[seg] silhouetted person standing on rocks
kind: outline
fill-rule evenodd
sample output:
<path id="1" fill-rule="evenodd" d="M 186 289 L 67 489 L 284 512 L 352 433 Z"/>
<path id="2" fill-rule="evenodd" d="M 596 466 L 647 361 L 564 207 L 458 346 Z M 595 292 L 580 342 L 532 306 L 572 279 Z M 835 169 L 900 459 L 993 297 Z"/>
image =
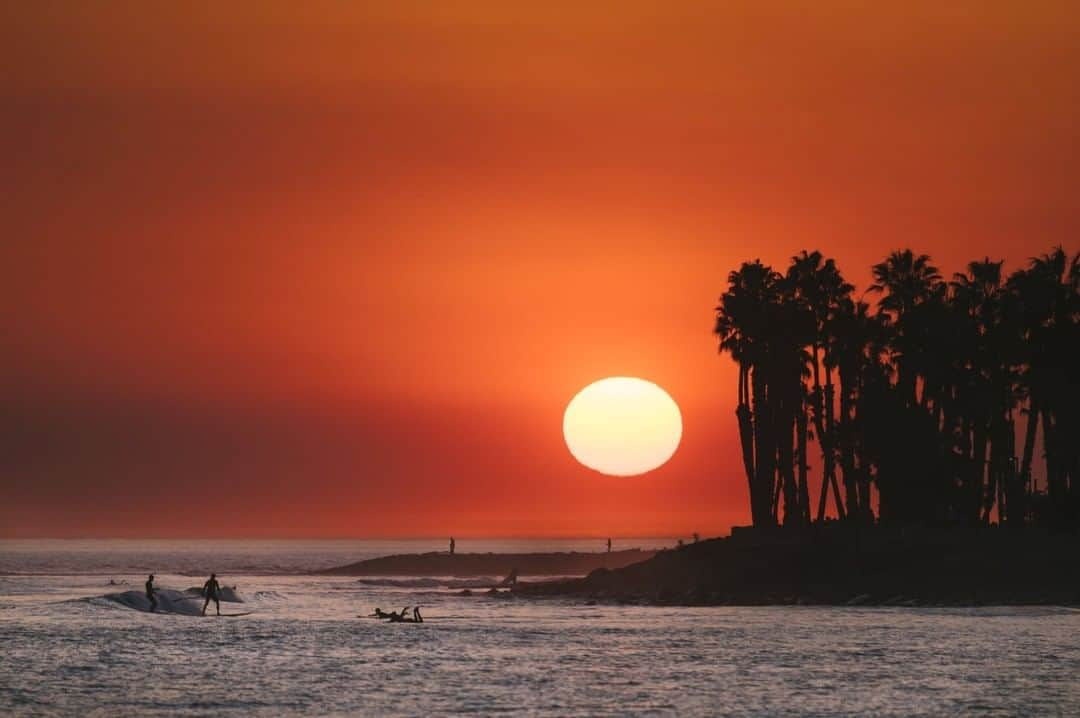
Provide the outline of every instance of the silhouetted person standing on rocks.
<path id="1" fill-rule="evenodd" d="M 456 544 L 455 539 L 451 536 L 449 544 L 449 551 L 450 555 L 454 555 L 455 553 Z"/>
<path id="2" fill-rule="evenodd" d="M 156 612 L 158 604 L 155 594 L 155 589 L 153 585 L 154 575 L 150 574 L 145 584 L 146 596 L 150 602 L 150 612 Z"/>
<path id="3" fill-rule="evenodd" d="M 203 590 L 203 594 L 205 597 L 205 602 L 201 614 L 205 616 L 208 605 L 211 600 L 215 601 L 218 616 L 220 616 L 220 605 L 219 594 L 220 586 L 216 579 L 216 574 L 211 574 L 211 576 L 204 585 Z"/>

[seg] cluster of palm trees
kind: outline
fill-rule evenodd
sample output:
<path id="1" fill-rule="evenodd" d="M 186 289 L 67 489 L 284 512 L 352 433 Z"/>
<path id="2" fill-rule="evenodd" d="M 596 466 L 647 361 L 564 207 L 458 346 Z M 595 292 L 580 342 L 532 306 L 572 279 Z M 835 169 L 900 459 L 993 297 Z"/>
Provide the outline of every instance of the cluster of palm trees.
<path id="1" fill-rule="evenodd" d="M 872 267 L 874 282 L 863 295 L 877 298 L 875 307 L 858 297 L 833 260 L 806 250 L 794 258 L 784 274 L 756 260 L 731 273 L 715 315 L 720 348 L 738 363 L 737 422 L 754 526 L 795 526 L 828 520 L 830 503 L 838 520 L 936 525 L 984 525 L 996 520 L 1006 525 L 1077 523 L 1080 510 L 1080 254 L 1070 257 L 1060 246 L 1006 277 L 1000 261 L 980 260 L 946 282 L 929 257 L 899 250 Z M 818 445 L 820 480 L 815 496 L 810 494 L 810 443 Z"/>

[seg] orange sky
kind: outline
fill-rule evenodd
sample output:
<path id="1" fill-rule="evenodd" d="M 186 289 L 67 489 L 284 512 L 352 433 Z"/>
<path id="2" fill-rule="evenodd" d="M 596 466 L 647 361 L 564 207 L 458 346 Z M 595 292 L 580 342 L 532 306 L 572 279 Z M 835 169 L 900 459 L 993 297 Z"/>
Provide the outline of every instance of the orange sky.
<path id="1" fill-rule="evenodd" d="M 550 535 L 713 534 L 747 521 L 745 485 L 735 450 L 733 365 L 716 355 L 711 312 L 730 269 L 755 256 L 779 264 L 803 248 L 822 249 L 861 287 L 871 263 L 898 246 L 929 252 L 947 273 L 984 254 L 1017 264 L 1059 242 L 1075 252 L 1080 220 L 1080 13 L 1066 3 L 980 1 L 945 3 L 693 3 L 533 3 L 191 3 L 168 9 L 139 2 L 7 3 L 0 11 L 0 207 L 0 430 L 0 535 L 217 536 Z M 571 395 L 593 379 L 614 374 L 643 376 L 667 388 L 684 410 L 684 443 L 668 466 L 641 478 L 603 478 L 576 464 L 563 445 L 560 415 Z"/>

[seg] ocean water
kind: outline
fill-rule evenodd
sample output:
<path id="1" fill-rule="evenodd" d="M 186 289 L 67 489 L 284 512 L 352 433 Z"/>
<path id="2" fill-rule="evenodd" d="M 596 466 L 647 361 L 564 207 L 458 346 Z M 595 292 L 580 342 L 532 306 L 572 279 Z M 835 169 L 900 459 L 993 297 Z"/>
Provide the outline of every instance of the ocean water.
<path id="1" fill-rule="evenodd" d="M 302 572 L 378 555 L 442 549 L 442 542 L 22 542 L 0 541 L 0 715 L 157 716 L 530 714 L 560 716 L 678 715 L 693 716 L 875 715 L 879 716 L 1016 715 L 1080 716 L 1080 613 L 1068 608 L 670 608 L 588 605 L 576 600 L 465 596 L 452 580 L 324 578 Z M 222 603 L 222 612 L 241 616 L 200 618 L 201 601 L 184 592 L 199 585 L 212 569 L 239 600 Z M 575 542 L 459 541 L 460 551 L 586 550 L 598 548 L 596 540 Z M 365 616 L 375 607 L 397 607 L 422 605 L 424 624 L 387 624 Z M 141 585 L 150 569 L 157 573 L 165 613 L 145 613 Z M 618 545 L 659 546 L 668 542 L 643 539 Z"/>

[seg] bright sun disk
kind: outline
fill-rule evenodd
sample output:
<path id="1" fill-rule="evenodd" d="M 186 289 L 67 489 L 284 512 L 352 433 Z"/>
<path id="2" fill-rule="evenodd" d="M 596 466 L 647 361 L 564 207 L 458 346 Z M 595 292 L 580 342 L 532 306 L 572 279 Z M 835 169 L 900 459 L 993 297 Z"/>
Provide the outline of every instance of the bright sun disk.
<path id="1" fill-rule="evenodd" d="M 583 389 L 569 402 L 564 415 L 563 428 L 565 440 L 571 453 L 580 463 L 601 473 L 618 476 L 630 476 L 645 473 L 661 466 L 675 453 L 682 435 L 682 420 L 678 406 L 668 393 L 652 382 L 635 377 L 610 377 L 594 382 Z"/>

